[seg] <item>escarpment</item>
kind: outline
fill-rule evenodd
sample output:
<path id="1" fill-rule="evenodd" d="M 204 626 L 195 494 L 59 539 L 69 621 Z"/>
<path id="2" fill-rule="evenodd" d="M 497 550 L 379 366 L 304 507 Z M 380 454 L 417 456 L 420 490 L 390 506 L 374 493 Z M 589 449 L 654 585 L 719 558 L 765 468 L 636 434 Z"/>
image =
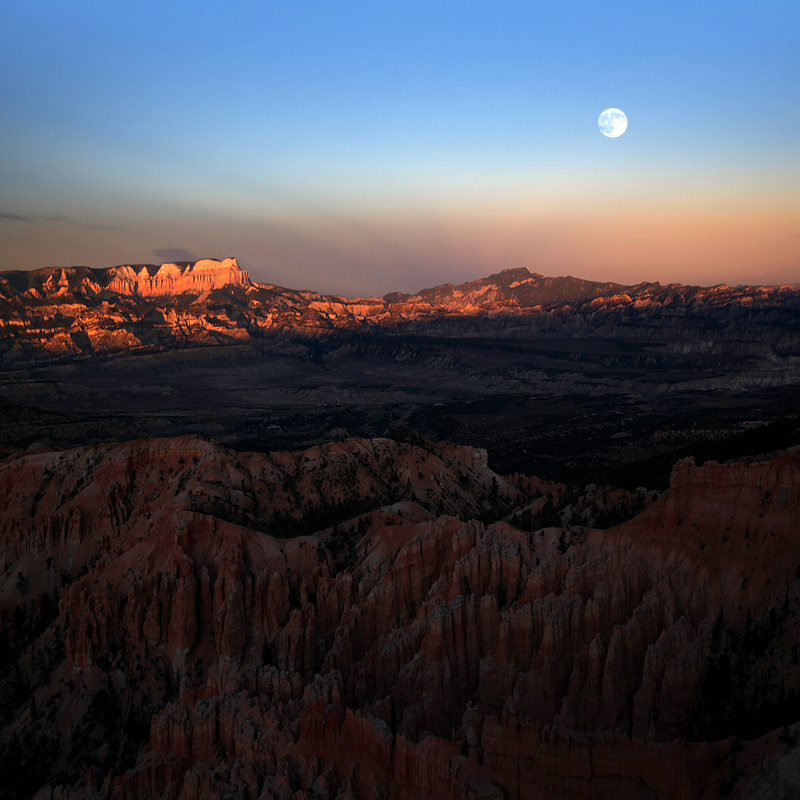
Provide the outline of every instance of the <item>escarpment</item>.
<path id="1" fill-rule="evenodd" d="M 679 462 L 667 493 L 647 499 L 637 516 L 608 529 L 556 524 L 525 531 L 513 524 L 527 508 L 529 522 L 550 501 L 548 519 L 582 504 L 561 487 L 518 475 L 505 479 L 489 470 L 482 452 L 446 444 L 400 444 L 387 439 L 347 441 L 298 453 L 233 453 L 204 440 L 186 438 L 10 455 L 0 463 L 3 551 L 0 611 L 8 648 L 1 685 L 8 713 L 0 733 L 3 775 L 16 763 L 18 788 L 41 797 L 319 797 L 566 798 L 603 797 L 710 798 L 741 791 L 765 758 L 781 757 L 790 747 L 800 673 L 796 666 L 800 613 L 800 545 L 795 534 L 800 510 L 800 454 L 794 451 L 763 462 L 726 464 Z M 736 686 L 737 704 L 721 689 Z"/>
<path id="2" fill-rule="evenodd" d="M 6 370 L 43 362 L 93 359 L 198 347 L 247 344 L 263 340 L 371 334 L 485 338 L 589 337 L 638 342 L 634 352 L 624 348 L 619 356 L 641 368 L 667 363 L 697 364 L 698 356 L 714 362 L 727 358 L 742 359 L 753 368 L 739 380 L 752 383 L 767 379 L 753 373 L 767 371 L 773 384 L 791 383 L 800 347 L 796 326 L 800 309 L 800 290 L 791 286 L 706 287 L 644 283 L 631 286 L 541 275 L 524 268 L 508 269 L 477 281 L 429 288 L 412 295 L 396 292 L 381 297 L 349 298 L 253 282 L 234 258 L 177 264 L 122 266 L 100 269 L 77 267 L 0 273 L 0 365 Z"/>

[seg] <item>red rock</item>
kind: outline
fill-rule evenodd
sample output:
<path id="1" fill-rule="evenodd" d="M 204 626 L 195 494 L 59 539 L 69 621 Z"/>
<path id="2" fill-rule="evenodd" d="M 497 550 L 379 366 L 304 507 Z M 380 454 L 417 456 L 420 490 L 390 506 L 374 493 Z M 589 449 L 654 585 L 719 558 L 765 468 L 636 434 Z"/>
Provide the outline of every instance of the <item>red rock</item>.
<path id="1" fill-rule="evenodd" d="M 206 442 L 183 439 L 12 458 L 0 480 L 43 486 L 48 510 L 24 518 L 17 505 L 0 510 L 6 568 L 50 559 L 87 565 L 88 572 L 61 593 L 58 618 L 32 651 L 30 669 L 43 676 L 47 636 L 63 625 L 66 664 L 36 690 L 34 711 L 64 736 L 87 718 L 93 693 L 154 703 L 149 735 L 131 768 L 95 776 L 104 797 L 186 796 L 369 797 L 513 798 L 634 797 L 645 791 L 662 800 L 709 800 L 732 775 L 749 778 L 755 754 L 767 752 L 767 740 L 734 747 L 730 739 L 702 744 L 683 741 L 700 700 L 718 615 L 731 627 L 789 600 L 783 576 L 800 568 L 800 545 L 794 535 L 800 498 L 800 453 L 750 465 L 676 465 L 670 490 L 635 519 L 614 529 L 576 534 L 565 554 L 559 546 L 567 532 L 550 528 L 534 536 L 501 522 L 489 526 L 447 515 L 425 522 L 386 525 L 374 517 L 347 570 L 336 572 L 331 559 L 321 561 L 315 536 L 281 540 L 186 507 L 188 488 L 245 503 L 253 515 L 270 479 L 275 509 L 287 508 L 277 484 L 304 463 L 297 454 L 232 454 Z M 315 448 L 298 474 L 298 484 L 311 486 L 340 460 L 352 464 L 368 490 L 373 468 L 394 451 L 388 439 Z M 55 489 L 42 480 L 46 466 L 57 463 L 94 471 L 87 486 L 57 507 Z M 436 470 L 460 460 L 475 467 L 478 486 L 488 475 L 465 448 L 441 448 Z M 800 683 L 784 656 L 765 652 L 765 674 Z M 782 634 L 787 642 L 800 630 L 800 621 L 787 611 Z M 422 456 L 406 446 L 396 446 L 399 465 Z M 1 733 L 25 730 L 29 710 Z M 158 477 L 168 464 L 177 478 L 167 486 Z M 2 594 L 3 622 L 13 618 L 13 607 Z M 442 489 L 441 505 L 457 502 Z M 91 497 L 114 498 L 92 506 Z"/>
<path id="2" fill-rule="evenodd" d="M 676 306 L 705 330 L 713 342 L 716 332 L 707 319 L 729 319 L 762 311 L 773 315 L 795 311 L 800 301 L 796 287 L 703 287 L 645 284 L 623 287 L 568 278 L 551 278 L 517 268 L 454 287 L 449 285 L 423 290 L 420 294 L 350 299 L 254 283 L 233 258 L 221 260 L 204 259 L 188 265 L 122 266 L 98 271 L 80 267 L 34 270 L 23 275 L 0 273 L 0 298 L 5 306 L 0 321 L 0 340 L 6 363 L 28 358 L 81 356 L 86 349 L 94 353 L 113 354 L 152 350 L 152 336 L 142 337 L 141 327 L 149 328 L 174 347 L 201 346 L 246 342 L 268 331 L 294 330 L 324 332 L 340 330 L 367 331 L 376 328 L 442 331 L 449 335 L 471 328 L 496 330 L 497 320 L 528 333 L 556 330 L 584 333 L 618 323 L 621 308 L 628 320 L 637 319 L 663 338 L 675 352 L 694 352 L 698 344 L 688 339 L 675 341 L 674 327 L 663 322 Z M 739 352 L 775 359 L 775 348 L 760 339 L 739 345 Z M 77 329 L 85 335 L 80 346 L 70 334 Z"/>

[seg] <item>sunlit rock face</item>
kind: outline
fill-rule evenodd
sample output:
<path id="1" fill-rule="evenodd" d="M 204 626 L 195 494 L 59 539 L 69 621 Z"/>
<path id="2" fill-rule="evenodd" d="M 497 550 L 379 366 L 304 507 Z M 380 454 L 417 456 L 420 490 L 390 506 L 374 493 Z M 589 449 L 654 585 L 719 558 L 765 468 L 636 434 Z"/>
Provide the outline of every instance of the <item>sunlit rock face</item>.
<path id="1" fill-rule="evenodd" d="M 245 287 L 250 285 L 248 273 L 240 269 L 235 258 L 228 258 L 221 261 L 206 259 L 190 264 L 179 265 L 172 263 L 164 263 L 156 270 L 143 265 L 137 272 L 136 268 L 128 266 L 116 267 L 108 271 L 113 277 L 107 288 L 109 292 L 125 296 L 133 295 L 145 298 L 161 297 L 183 294 L 194 294 L 199 295 L 217 289 L 232 287 Z"/>
<path id="2" fill-rule="evenodd" d="M 795 370 L 800 348 L 797 322 L 800 317 L 800 291 L 792 287 L 699 287 L 645 283 L 629 286 L 542 275 L 520 267 L 457 286 L 447 285 L 426 289 L 414 295 L 391 293 L 382 298 L 346 298 L 253 283 L 233 258 L 192 263 L 115 267 L 103 270 L 78 267 L 0 273 L 0 352 L 3 366 L 47 361 L 251 342 L 277 335 L 315 336 L 363 332 L 451 337 L 607 337 L 639 342 L 646 347 L 668 348 L 670 353 L 757 358 L 772 370 Z"/>
<path id="3" fill-rule="evenodd" d="M 117 797 L 456 798 L 706 798 L 739 794 L 765 763 L 788 757 L 798 732 L 791 728 L 800 679 L 797 661 L 800 630 L 800 452 L 789 452 L 760 462 L 676 464 L 668 491 L 648 498 L 640 514 L 607 530 L 562 523 L 569 507 L 611 512 L 622 496 L 591 485 L 578 498 L 563 485 L 491 472 L 483 451 L 442 443 L 401 444 L 388 439 L 352 439 L 295 453 L 235 453 L 203 439 L 184 437 L 53 451 L 41 446 L 5 456 L 0 465 L 0 606 L 7 710 L 0 721 L 0 775 L 39 798 Z M 526 530 L 514 525 L 526 511 Z"/>

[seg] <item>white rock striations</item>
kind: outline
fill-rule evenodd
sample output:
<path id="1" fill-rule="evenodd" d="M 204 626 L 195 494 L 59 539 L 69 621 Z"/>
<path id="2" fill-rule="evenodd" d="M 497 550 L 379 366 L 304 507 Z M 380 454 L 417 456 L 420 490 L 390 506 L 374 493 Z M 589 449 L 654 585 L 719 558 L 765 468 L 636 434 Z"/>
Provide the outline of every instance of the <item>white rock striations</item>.
<path id="1" fill-rule="evenodd" d="M 142 266 L 138 272 L 132 266 L 121 266 L 112 269 L 113 278 L 107 288 L 111 292 L 121 295 L 137 295 L 141 297 L 151 297 L 175 295 L 183 293 L 201 294 L 212 290 L 233 286 L 248 287 L 250 283 L 248 273 L 240 268 L 235 258 L 226 258 L 221 261 L 205 259 L 186 265 L 171 263 L 162 264 L 155 273 L 149 266 Z"/>

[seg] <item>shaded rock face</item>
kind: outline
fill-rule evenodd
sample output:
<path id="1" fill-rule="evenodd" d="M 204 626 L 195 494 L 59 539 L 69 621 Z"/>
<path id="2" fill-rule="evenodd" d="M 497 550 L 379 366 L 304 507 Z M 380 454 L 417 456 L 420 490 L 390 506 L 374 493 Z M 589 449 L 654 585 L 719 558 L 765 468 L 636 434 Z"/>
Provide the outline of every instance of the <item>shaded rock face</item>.
<path id="1" fill-rule="evenodd" d="M 301 337 L 338 333 L 377 332 L 445 337 L 599 336 L 640 341 L 659 348 L 658 357 L 741 357 L 785 371 L 797 365 L 791 359 L 800 355 L 796 325 L 800 311 L 800 290 L 792 287 L 700 287 L 644 283 L 633 286 L 586 281 L 568 277 L 551 278 L 523 269 L 510 269 L 478 281 L 423 290 L 415 295 L 393 293 L 381 298 L 346 298 L 253 283 L 233 258 L 221 260 L 206 259 L 193 263 L 114 267 L 102 270 L 79 267 L 0 273 L 0 352 L 4 368 L 37 362 L 243 343 L 289 333 Z M 782 373 L 781 382 L 792 382 Z"/>
<path id="2" fill-rule="evenodd" d="M 557 507 L 565 488 L 519 475 L 507 480 L 489 471 L 482 452 L 443 444 L 414 447 L 385 440 L 355 440 L 295 454 L 234 454 L 202 440 L 186 438 L 7 457 L 0 465 L 4 581 L 0 587 L 0 612 L 14 661 L 5 666 L 2 765 L 9 786 L 11 765 L 28 764 L 33 752 L 41 779 L 15 785 L 44 797 L 313 797 L 574 798 L 594 797 L 713 798 L 745 784 L 763 759 L 782 759 L 792 744 L 781 728 L 800 687 L 796 658 L 800 618 L 797 575 L 800 570 L 800 453 L 751 464 L 677 464 L 669 491 L 628 522 L 607 530 L 553 526 L 526 532 L 507 522 L 548 494 Z M 740 712 L 709 689 L 709 679 L 733 681 L 756 724 L 743 744 Z M 345 493 L 351 484 L 365 503 L 355 516 L 299 536 L 290 526 L 353 510 Z M 387 484 L 403 487 L 404 499 L 387 496 Z M 333 497 L 320 518 L 316 497 Z"/>

